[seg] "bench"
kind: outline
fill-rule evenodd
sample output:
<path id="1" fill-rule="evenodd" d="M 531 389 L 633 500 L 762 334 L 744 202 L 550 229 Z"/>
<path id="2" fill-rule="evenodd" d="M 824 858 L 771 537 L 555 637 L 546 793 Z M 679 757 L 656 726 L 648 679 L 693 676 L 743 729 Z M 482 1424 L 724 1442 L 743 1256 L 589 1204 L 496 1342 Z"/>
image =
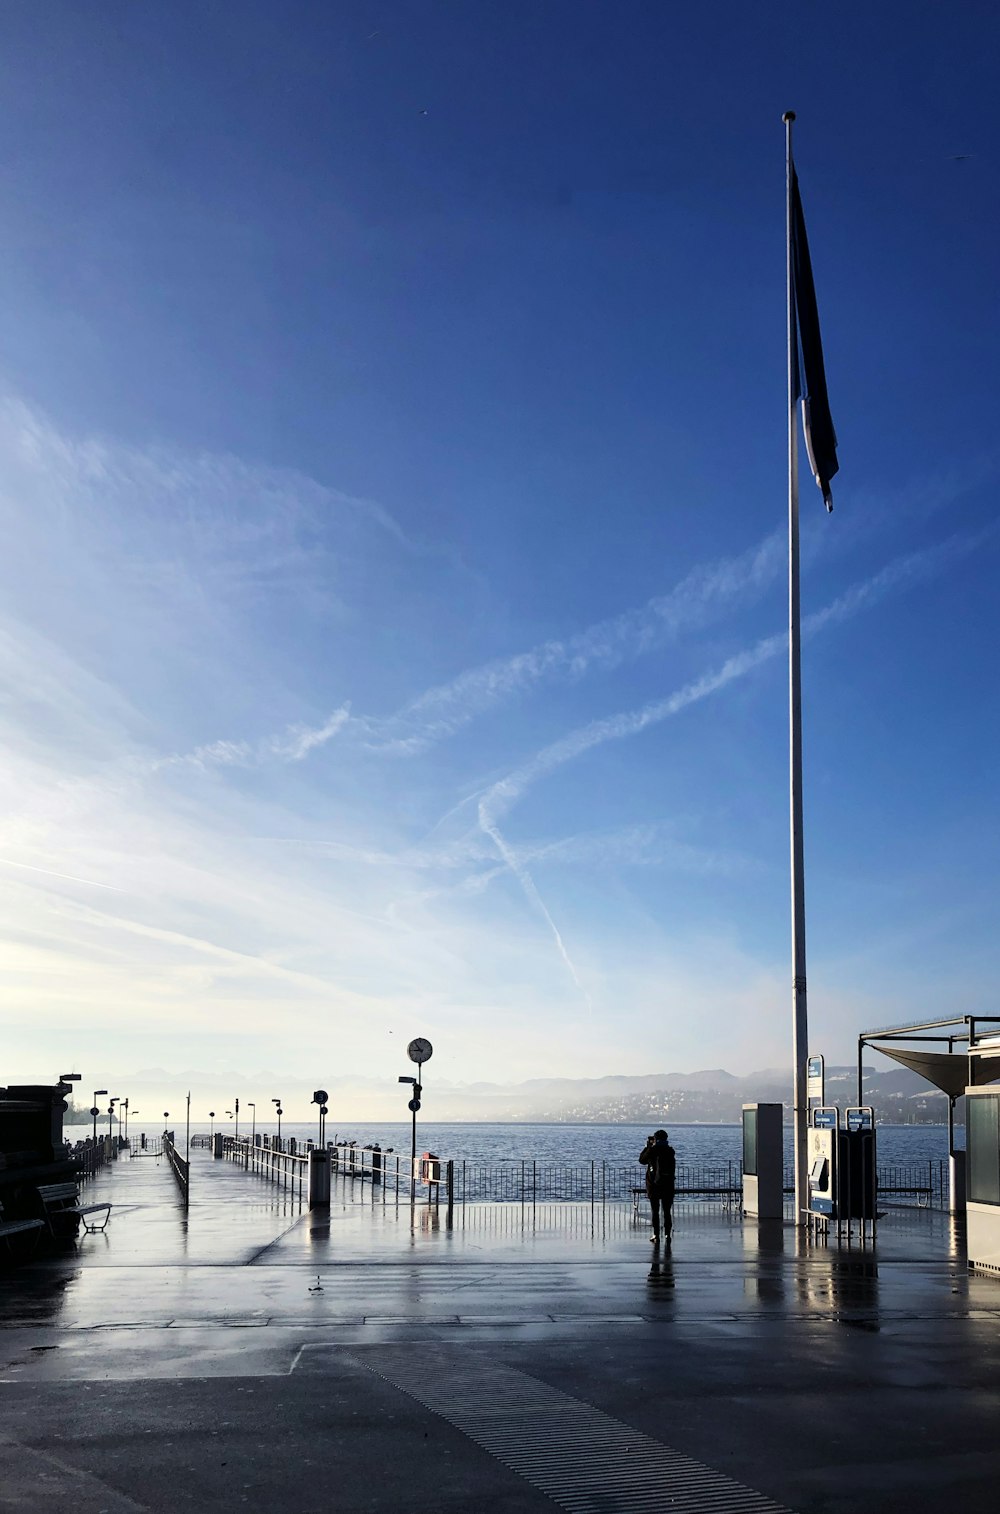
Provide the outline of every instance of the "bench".
<path id="1" fill-rule="evenodd" d="M 675 1199 L 688 1196 L 713 1197 L 722 1199 L 726 1208 L 742 1202 L 742 1189 L 707 1186 L 693 1186 L 675 1189 Z M 649 1196 L 644 1186 L 632 1187 L 633 1218 L 639 1218 L 641 1202 Z"/>
<path id="2" fill-rule="evenodd" d="M 0 1238 L 4 1238 L 18 1233 L 36 1230 L 45 1228 L 45 1222 L 38 1218 L 8 1221 L 3 1218 L 4 1212 L 2 1203 L 0 1203 Z"/>
<path id="3" fill-rule="evenodd" d="M 105 1230 L 110 1217 L 111 1203 L 101 1203 L 82 1206 L 76 1202 L 79 1195 L 75 1181 L 39 1186 L 37 1190 L 45 1212 L 45 1221 L 52 1235 L 57 1235 L 53 1220 L 61 1214 L 72 1214 L 83 1220 L 85 1233 L 95 1233 Z M 87 1215 L 103 1212 L 104 1218 L 102 1223 L 88 1221 Z"/>

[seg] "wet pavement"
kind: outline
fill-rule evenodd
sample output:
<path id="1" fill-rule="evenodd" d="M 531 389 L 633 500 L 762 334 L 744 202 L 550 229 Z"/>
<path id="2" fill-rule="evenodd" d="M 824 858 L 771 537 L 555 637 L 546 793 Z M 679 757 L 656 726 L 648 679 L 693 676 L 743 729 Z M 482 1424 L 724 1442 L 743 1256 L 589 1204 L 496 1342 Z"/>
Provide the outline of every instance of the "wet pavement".
<path id="1" fill-rule="evenodd" d="M 791 1226 L 754 1224 L 709 1202 L 678 1205 L 673 1249 L 658 1256 L 630 1208 L 583 1204 L 457 1206 L 449 1227 L 445 1208 L 335 1182 L 330 1216 L 310 1212 L 267 1180 L 198 1151 L 192 1154 L 192 1206 L 186 1216 L 164 1159 L 126 1157 L 87 1189 L 87 1202 L 107 1196 L 116 1206 L 106 1235 L 82 1236 L 73 1251 L 0 1276 L 0 1510 L 137 1511 L 214 1510 L 241 1503 L 260 1511 L 457 1510 L 659 1510 L 941 1511 L 957 1501 L 970 1511 L 995 1510 L 1000 1460 L 1000 1279 L 967 1273 L 960 1231 L 942 1214 L 899 1211 L 879 1226 L 877 1245 L 805 1247 Z"/>

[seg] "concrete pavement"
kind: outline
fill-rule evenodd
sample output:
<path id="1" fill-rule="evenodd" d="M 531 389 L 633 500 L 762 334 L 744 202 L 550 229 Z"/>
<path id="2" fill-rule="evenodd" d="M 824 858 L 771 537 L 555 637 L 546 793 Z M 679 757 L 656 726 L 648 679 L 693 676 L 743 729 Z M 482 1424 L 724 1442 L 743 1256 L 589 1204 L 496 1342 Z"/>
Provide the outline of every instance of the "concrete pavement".
<path id="1" fill-rule="evenodd" d="M 329 1218 L 311 1214 L 266 1181 L 197 1151 L 192 1158 L 192 1207 L 185 1217 L 167 1166 L 151 1157 L 120 1161 L 87 1191 L 116 1203 L 107 1236 L 84 1236 L 72 1253 L 0 1278 L 0 1510 L 134 1511 L 214 1510 L 241 1503 L 261 1511 L 446 1510 L 662 1510 L 939 1511 L 958 1501 L 975 1514 L 996 1507 L 1000 1394 L 1000 1280 L 967 1274 L 957 1233 L 945 1216 L 910 1212 L 880 1226 L 877 1248 L 805 1250 L 790 1227 L 757 1225 L 707 1204 L 679 1206 L 673 1251 L 659 1258 L 630 1211 L 581 1205 L 469 1206 L 447 1228 L 444 1211 L 336 1188 Z"/>

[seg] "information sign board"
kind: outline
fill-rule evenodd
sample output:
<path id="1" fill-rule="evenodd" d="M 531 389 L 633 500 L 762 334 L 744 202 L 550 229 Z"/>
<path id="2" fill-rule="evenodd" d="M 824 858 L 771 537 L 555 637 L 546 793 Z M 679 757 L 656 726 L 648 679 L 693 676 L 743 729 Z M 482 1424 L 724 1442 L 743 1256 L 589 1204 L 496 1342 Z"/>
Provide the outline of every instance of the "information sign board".
<path id="1" fill-rule="evenodd" d="M 807 1058 L 807 1100 L 815 1100 L 822 1104 L 825 1098 L 825 1064 L 823 1055 L 812 1055 Z"/>

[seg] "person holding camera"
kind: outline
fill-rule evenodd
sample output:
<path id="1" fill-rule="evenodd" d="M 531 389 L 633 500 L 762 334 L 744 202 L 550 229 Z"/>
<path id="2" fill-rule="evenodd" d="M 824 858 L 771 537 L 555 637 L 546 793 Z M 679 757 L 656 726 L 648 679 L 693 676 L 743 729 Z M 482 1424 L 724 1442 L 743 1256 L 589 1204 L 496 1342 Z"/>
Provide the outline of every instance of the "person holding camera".
<path id="1" fill-rule="evenodd" d="M 638 1159 L 645 1168 L 646 1189 L 652 1212 L 653 1233 L 651 1238 L 652 1243 L 658 1245 L 661 1239 L 661 1212 L 662 1216 L 662 1233 L 669 1245 L 672 1233 L 672 1206 L 675 1194 L 676 1154 L 668 1139 L 667 1132 L 661 1129 L 650 1135 Z"/>

